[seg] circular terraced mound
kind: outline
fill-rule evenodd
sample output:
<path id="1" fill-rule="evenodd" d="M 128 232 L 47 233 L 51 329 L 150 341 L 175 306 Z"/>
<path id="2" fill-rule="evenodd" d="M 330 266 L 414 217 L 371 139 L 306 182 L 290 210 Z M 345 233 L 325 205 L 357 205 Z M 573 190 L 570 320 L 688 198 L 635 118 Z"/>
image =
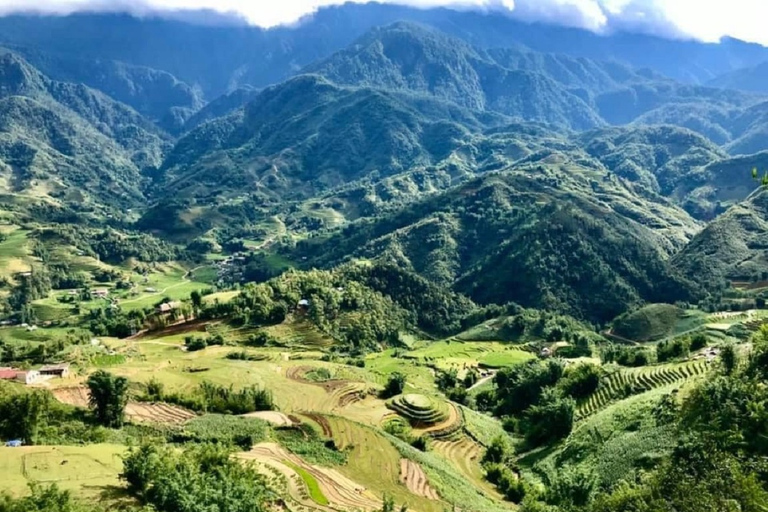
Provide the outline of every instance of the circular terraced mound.
<path id="1" fill-rule="evenodd" d="M 442 403 L 423 395 L 412 394 L 398 396 L 390 400 L 387 404 L 387 406 L 405 418 L 414 426 L 432 425 L 444 421 L 448 415 L 446 403 Z"/>

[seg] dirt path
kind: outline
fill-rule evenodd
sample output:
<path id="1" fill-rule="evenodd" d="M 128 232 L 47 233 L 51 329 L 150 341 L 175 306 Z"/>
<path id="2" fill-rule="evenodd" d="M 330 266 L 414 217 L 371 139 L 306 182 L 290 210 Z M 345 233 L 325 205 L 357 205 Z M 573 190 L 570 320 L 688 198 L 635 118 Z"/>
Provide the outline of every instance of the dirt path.
<path id="1" fill-rule="evenodd" d="M 243 417 L 260 419 L 277 426 L 292 426 L 294 423 L 286 414 L 275 411 L 259 411 L 240 415 Z"/>
<path id="2" fill-rule="evenodd" d="M 468 387 L 467 391 L 472 391 L 472 390 L 477 388 L 488 382 L 492 381 L 495 376 L 495 371 L 493 374 L 486 377 L 484 377 L 480 379 L 473 385 L 469 388 Z"/>
<path id="3" fill-rule="evenodd" d="M 439 500 L 439 496 L 435 490 L 429 486 L 428 480 L 421 466 L 410 460 L 404 458 L 400 460 L 400 481 L 407 487 L 409 491 L 415 495 L 424 497 L 433 500 Z"/>

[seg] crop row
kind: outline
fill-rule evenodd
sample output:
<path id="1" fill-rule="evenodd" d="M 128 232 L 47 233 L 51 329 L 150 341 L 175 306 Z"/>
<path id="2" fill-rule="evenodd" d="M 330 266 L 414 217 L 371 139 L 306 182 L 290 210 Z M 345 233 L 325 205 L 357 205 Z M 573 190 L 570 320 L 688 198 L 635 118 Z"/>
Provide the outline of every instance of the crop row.
<path id="1" fill-rule="evenodd" d="M 655 389 L 664 386 L 682 383 L 704 373 L 707 368 L 707 363 L 703 359 L 679 365 L 650 366 L 635 370 L 622 370 L 612 374 L 601 382 L 596 392 L 579 406 L 576 415 L 578 419 L 582 419 L 600 410 L 612 401 Z"/>

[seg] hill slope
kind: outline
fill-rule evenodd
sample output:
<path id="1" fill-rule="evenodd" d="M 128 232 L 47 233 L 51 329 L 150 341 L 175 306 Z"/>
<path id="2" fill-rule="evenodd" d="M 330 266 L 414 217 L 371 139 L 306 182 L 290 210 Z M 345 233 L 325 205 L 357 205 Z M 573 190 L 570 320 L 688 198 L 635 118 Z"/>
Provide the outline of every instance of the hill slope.
<path id="1" fill-rule="evenodd" d="M 265 90 L 244 108 L 231 115 L 202 125 L 180 140 L 164 164 L 164 184 L 162 194 L 206 199 L 220 195 L 241 195 L 244 189 L 271 197 L 310 197 L 320 191 L 369 176 L 384 177 L 446 157 L 458 143 L 486 125 L 501 124 L 506 119 L 499 115 L 475 113 L 440 101 L 369 89 L 339 87 L 320 77 L 305 75 Z"/>
<path id="2" fill-rule="evenodd" d="M 720 286 L 724 279 L 743 281 L 755 279 L 764 279 L 768 263 L 766 252 L 768 245 L 768 191 L 762 190 L 751 195 L 749 199 L 733 206 L 713 221 L 686 246 L 673 260 L 673 265 L 686 275 L 696 278 L 713 286 Z"/>
<path id="3" fill-rule="evenodd" d="M 595 321 L 606 322 L 642 299 L 653 301 L 672 300 L 693 296 L 695 288 L 672 272 L 665 259 L 698 230 L 698 226 L 687 214 L 658 198 L 656 204 L 639 198 L 619 182 L 606 177 L 604 171 L 585 167 L 562 157 L 483 176 L 379 219 L 356 222 L 327 240 L 300 242 L 292 255 L 298 259 L 306 257 L 310 265 L 332 265 L 348 256 L 389 259 L 436 282 L 453 287 L 481 303 L 503 303 L 514 301 L 526 306 L 555 309 Z"/>
<path id="4" fill-rule="evenodd" d="M 411 23 L 398 23 L 369 32 L 348 48 L 317 64 L 309 66 L 305 71 L 322 75 L 336 83 L 394 90 L 406 90 L 434 96 L 476 110 L 491 110 L 530 121 L 542 121 L 578 129 L 590 128 L 601 125 L 601 121 L 583 100 L 538 70 L 508 69 L 499 65 L 488 55 L 456 38 Z"/>
<path id="5" fill-rule="evenodd" d="M 142 201 L 141 184 L 141 169 L 159 164 L 164 149 L 167 145 L 166 137 L 134 110 L 82 85 L 58 82 L 49 79 L 14 53 L 5 52 L 0 55 L 0 129 L 3 190 L 7 193 L 53 198 L 56 203 L 63 202 L 80 208 L 84 203 L 97 208 L 136 206 Z"/>

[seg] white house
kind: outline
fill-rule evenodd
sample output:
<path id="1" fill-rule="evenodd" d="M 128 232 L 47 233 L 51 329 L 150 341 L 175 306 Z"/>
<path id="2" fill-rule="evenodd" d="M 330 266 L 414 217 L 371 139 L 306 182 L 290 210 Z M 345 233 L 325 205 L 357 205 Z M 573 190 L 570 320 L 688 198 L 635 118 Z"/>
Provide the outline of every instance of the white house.
<path id="1" fill-rule="evenodd" d="M 35 383 L 40 380 L 40 372 L 33 370 L 23 371 L 17 372 L 16 376 L 16 380 L 21 382 L 27 385 Z"/>

